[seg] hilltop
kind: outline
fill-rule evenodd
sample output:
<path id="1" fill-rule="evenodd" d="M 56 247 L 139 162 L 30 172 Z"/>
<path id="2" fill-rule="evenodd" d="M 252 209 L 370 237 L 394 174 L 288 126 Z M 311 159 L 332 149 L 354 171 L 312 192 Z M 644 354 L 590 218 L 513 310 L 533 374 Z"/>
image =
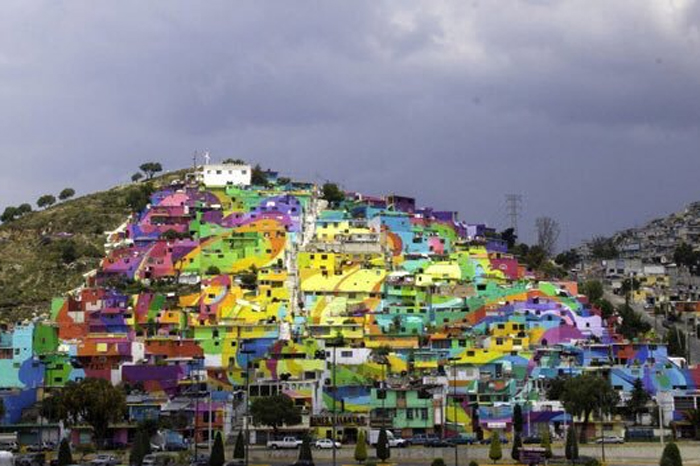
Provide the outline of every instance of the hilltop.
<path id="1" fill-rule="evenodd" d="M 188 170 L 180 170 L 163 175 L 150 181 L 119 186 L 105 191 L 86 195 L 57 204 L 44 210 L 34 211 L 0 226 L 0 311 L 7 322 L 27 317 L 35 311 L 39 313 L 47 312 L 52 298 L 84 283 L 83 275 L 96 268 L 104 254 L 105 232 L 113 230 L 126 221 L 132 210 L 130 204 L 140 197 L 135 194 L 153 190 L 183 176 Z"/>

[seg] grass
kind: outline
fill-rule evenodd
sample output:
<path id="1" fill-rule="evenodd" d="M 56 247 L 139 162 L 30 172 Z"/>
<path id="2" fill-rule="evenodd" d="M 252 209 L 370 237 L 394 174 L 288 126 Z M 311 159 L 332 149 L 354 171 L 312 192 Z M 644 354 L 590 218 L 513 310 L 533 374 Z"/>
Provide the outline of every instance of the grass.
<path id="1" fill-rule="evenodd" d="M 47 209 L 33 212 L 13 221 L 0 225 L 0 314 L 4 322 L 14 322 L 31 316 L 34 312 L 41 313 L 48 312 L 51 299 L 56 296 L 60 296 L 82 284 L 84 274 L 96 268 L 104 254 L 105 232 L 113 230 L 126 220 L 131 210 L 127 203 L 127 195 L 132 190 L 137 189 L 142 185 L 127 185 L 65 201 Z M 184 176 L 185 170 L 165 174 L 153 180 L 155 186 L 167 185 L 173 180 Z"/>

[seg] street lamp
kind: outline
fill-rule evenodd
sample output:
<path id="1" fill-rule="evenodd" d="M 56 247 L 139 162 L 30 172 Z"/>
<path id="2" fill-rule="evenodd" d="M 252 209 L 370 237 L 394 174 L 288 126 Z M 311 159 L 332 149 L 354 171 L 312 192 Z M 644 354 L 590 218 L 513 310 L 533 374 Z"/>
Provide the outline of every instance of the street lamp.
<path id="1" fill-rule="evenodd" d="M 337 455 L 335 443 L 337 436 L 337 420 L 336 399 L 337 395 L 336 374 L 336 368 L 337 348 L 343 344 L 341 337 L 336 337 L 336 338 L 327 342 L 326 345 L 333 348 L 332 366 L 332 384 L 331 388 L 332 394 L 332 416 L 333 420 L 332 425 L 332 462 L 333 466 L 336 466 L 337 462 Z"/>
<path id="2" fill-rule="evenodd" d="M 249 446 L 250 442 L 249 427 L 249 413 L 250 405 L 249 401 L 250 395 L 250 355 L 256 353 L 252 350 L 241 349 L 240 353 L 246 355 L 245 360 L 245 376 L 246 380 L 245 387 L 246 387 L 245 394 L 245 415 L 244 419 L 245 425 L 245 466 L 248 466 L 249 462 Z"/>
<path id="3" fill-rule="evenodd" d="M 457 428 L 457 395 L 457 384 L 456 367 L 455 363 L 459 360 L 459 358 L 448 358 L 451 364 L 453 383 L 453 421 L 455 428 L 455 432 L 458 437 L 459 435 Z M 454 453 L 454 466 L 458 466 L 458 454 L 459 444 L 455 438 Z"/>

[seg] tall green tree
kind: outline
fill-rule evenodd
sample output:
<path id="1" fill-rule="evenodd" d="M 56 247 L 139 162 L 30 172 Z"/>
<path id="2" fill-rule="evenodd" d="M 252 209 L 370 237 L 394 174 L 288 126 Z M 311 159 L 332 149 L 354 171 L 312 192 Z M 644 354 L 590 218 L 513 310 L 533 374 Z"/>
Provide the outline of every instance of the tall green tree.
<path id="1" fill-rule="evenodd" d="M 581 432 L 581 442 L 586 442 L 586 432 L 591 413 L 598 412 L 603 414 L 607 414 L 611 413 L 619 401 L 619 395 L 610 385 L 609 381 L 600 376 L 588 373 L 583 374 L 569 379 L 565 383 L 564 391 L 561 395 L 561 400 L 567 412 L 575 416 L 583 416 L 584 420 L 584 427 Z"/>
<path id="2" fill-rule="evenodd" d="M 343 191 L 339 188 L 337 184 L 328 182 L 322 186 L 322 198 L 327 201 L 332 205 L 336 205 L 343 201 L 345 198 Z"/>
<path id="3" fill-rule="evenodd" d="M 542 432 L 541 441 L 541 447 L 545 449 L 544 454 L 545 458 L 549 459 L 553 457 L 551 442 L 551 437 L 550 432 L 548 427 L 545 427 Z"/>
<path id="4" fill-rule="evenodd" d="M 662 456 L 660 460 L 660 466 L 682 466 L 683 464 L 681 454 L 677 445 L 673 442 L 669 442 L 665 447 L 663 451 Z"/>
<path id="5" fill-rule="evenodd" d="M 513 411 L 513 430 L 517 433 L 523 433 L 523 417 L 522 408 L 520 404 L 515 404 Z"/>
<path id="6" fill-rule="evenodd" d="M 56 422 L 63 421 L 66 425 L 71 426 L 84 423 L 92 427 L 94 435 L 98 445 L 102 445 L 109 424 L 123 420 L 126 412 L 126 399 L 122 388 L 114 387 L 108 380 L 93 378 L 86 378 L 78 382 L 72 381 L 67 382 L 63 389 L 42 403 L 42 414 L 49 419 Z"/>
<path id="7" fill-rule="evenodd" d="M 628 411 L 633 418 L 635 426 L 638 422 L 639 415 L 643 413 L 646 409 L 646 407 L 651 398 L 651 397 L 644 387 L 642 380 L 638 378 L 634 381 L 630 396 L 626 402 L 626 407 Z"/>
<path id="8" fill-rule="evenodd" d="M 75 190 L 72 188 L 65 188 L 60 192 L 58 197 L 60 201 L 64 201 L 71 198 L 75 195 Z"/>
<path id="9" fill-rule="evenodd" d="M 60 442 L 59 447 L 57 460 L 58 466 L 65 466 L 69 465 L 74 464 L 73 461 L 70 444 L 67 438 L 63 438 Z"/>
<path id="10" fill-rule="evenodd" d="M 147 162 L 140 165 L 139 169 L 144 173 L 149 180 L 153 178 L 156 173 L 162 172 L 163 169 L 161 164 L 157 162 Z"/>
<path id="11" fill-rule="evenodd" d="M 44 195 L 42 195 L 37 201 L 37 206 L 40 208 L 46 208 L 56 203 L 56 199 L 55 196 L 48 194 Z"/>
<path id="12" fill-rule="evenodd" d="M 252 168 L 251 177 L 251 184 L 258 186 L 268 186 L 268 181 L 267 176 L 265 172 L 258 163 Z"/>
<path id="13" fill-rule="evenodd" d="M 489 457 L 494 463 L 494 464 L 502 458 L 502 447 L 499 432 L 494 430 L 491 436 L 491 441 L 489 451 Z"/>
<path id="14" fill-rule="evenodd" d="M 603 285 L 599 280 L 592 279 L 588 280 L 581 284 L 580 288 L 580 292 L 588 297 L 589 301 L 592 303 L 596 303 L 602 298 L 604 294 L 604 290 Z"/>
<path id="15" fill-rule="evenodd" d="M 279 428 L 284 425 L 290 426 L 301 423 L 301 414 L 299 408 L 295 406 L 293 400 L 288 396 L 283 394 L 273 396 L 256 398 L 251 405 L 250 411 L 253 418 L 253 423 L 260 425 L 265 425 L 271 427 L 276 434 Z"/>
<path id="16" fill-rule="evenodd" d="M 565 456 L 567 460 L 574 461 L 579 458 L 578 441 L 574 426 L 572 424 L 567 431 L 565 447 Z"/>
<path id="17" fill-rule="evenodd" d="M 381 428 L 378 438 L 376 446 L 376 454 L 378 458 L 384 462 L 391 457 L 390 446 L 388 440 L 388 436 L 385 428 Z"/>
<path id="18" fill-rule="evenodd" d="M 357 441 L 354 452 L 354 459 L 359 463 L 364 462 L 368 457 L 366 436 L 364 430 L 360 430 L 358 436 Z"/>
<path id="19" fill-rule="evenodd" d="M 238 435 L 237 435 L 233 453 L 233 459 L 241 459 L 245 458 L 245 443 L 243 431 L 239 431 Z"/>
<path id="20" fill-rule="evenodd" d="M 132 466 L 141 466 L 144 457 L 151 452 L 150 435 L 145 429 L 139 428 L 137 431 L 132 444 L 129 457 L 129 464 Z"/>
<path id="21" fill-rule="evenodd" d="M 210 466 L 223 466 L 225 462 L 225 452 L 221 432 L 217 432 L 215 438 L 208 464 Z"/>
<path id="22" fill-rule="evenodd" d="M 512 448 L 511 453 L 511 458 L 517 462 L 520 457 L 520 449 L 522 448 L 523 444 L 520 432 L 515 432 L 514 435 Z"/>
<path id="23" fill-rule="evenodd" d="M 686 336 L 684 332 L 677 329 L 677 327 L 672 327 L 666 334 L 666 338 L 667 350 L 669 355 L 675 357 L 686 357 Z"/>
<path id="24" fill-rule="evenodd" d="M 308 436 L 305 436 L 303 440 L 299 450 L 299 454 L 298 458 L 299 462 L 313 463 L 312 451 L 311 450 L 310 440 Z"/>

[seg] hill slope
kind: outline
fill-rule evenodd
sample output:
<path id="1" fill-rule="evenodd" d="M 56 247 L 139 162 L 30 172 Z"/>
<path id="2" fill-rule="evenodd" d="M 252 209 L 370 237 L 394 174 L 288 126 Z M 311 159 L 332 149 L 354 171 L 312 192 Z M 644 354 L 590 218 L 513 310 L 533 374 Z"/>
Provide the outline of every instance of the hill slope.
<path id="1" fill-rule="evenodd" d="M 105 232 L 113 230 L 125 221 L 130 213 L 129 196 L 135 191 L 148 189 L 147 183 L 119 187 L 66 201 L 45 210 L 32 212 L 19 219 L 0 225 L 0 312 L 3 320 L 11 322 L 28 316 L 34 311 L 47 312 L 51 299 L 83 283 L 83 275 L 96 267 L 104 254 Z M 184 175 L 185 171 L 177 171 L 162 176 L 151 181 L 156 187 Z"/>

